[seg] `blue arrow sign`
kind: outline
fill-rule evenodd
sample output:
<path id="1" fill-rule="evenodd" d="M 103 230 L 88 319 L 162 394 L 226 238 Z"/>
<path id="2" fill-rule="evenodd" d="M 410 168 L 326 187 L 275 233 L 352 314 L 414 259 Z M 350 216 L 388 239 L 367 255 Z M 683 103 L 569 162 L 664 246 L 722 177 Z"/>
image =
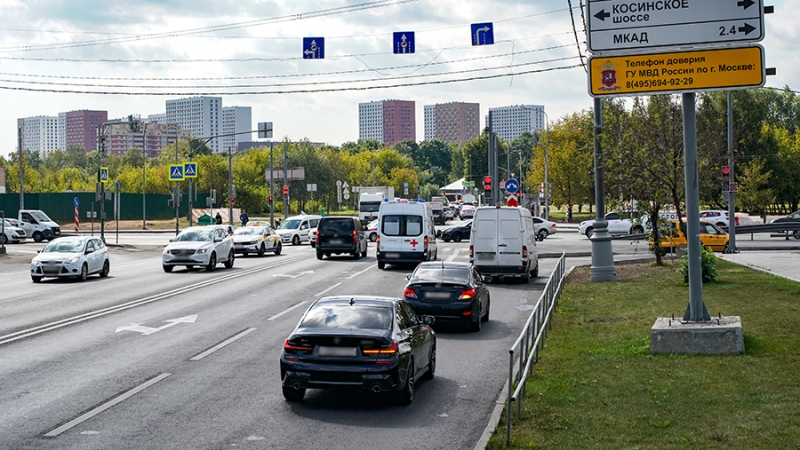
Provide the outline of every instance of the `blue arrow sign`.
<path id="1" fill-rule="evenodd" d="M 512 194 L 516 193 L 519 189 L 519 184 L 517 180 L 513 178 L 506 180 L 505 187 L 505 191 L 510 194 Z"/>
<path id="2" fill-rule="evenodd" d="M 77 208 L 79 207 L 79 201 L 78 197 L 74 197 L 74 207 Z"/>
<path id="3" fill-rule="evenodd" d="M 183 171 L 184 165 L 179 165 L 171 164 L 170 167 L 169 177 L 169 181 L 182 181 L 184 178 Z"/>
<path id="4" fill-rule="evenodd" d="M 325 55 L 324 48 L 324 37 L 308 37 L 303 39 L 303 59 L 324 59 Z"/>
<path id="5" fill-rule="evenodd" d="M 415 53 L 415 43 L 414 32 L 393 32 L 393 50 L 394 54 L 402 54 Z"/>
<path id="6" fill-rule="evenodd" d="M 197 178 L 197 163 L 191 162 L 193 163 L 184 163 L 184 167 L 183 174 L 184 178 Z"/>
<path id="7" fill-rule="evenodd" d="M 471 25 L 472 40 L 472 46 L 485 45 L 490 45 L 494 44 L 493 28 L 493 24 L 490 22 L 486 23 L 479 23 Z"/>
<path id="8" fill-rule="evenodd" d="M 103 182 L 107 182 L 108 180 L 108 168 L 106 167 L 101 167 L 100 170 L 100 181 Z"/>

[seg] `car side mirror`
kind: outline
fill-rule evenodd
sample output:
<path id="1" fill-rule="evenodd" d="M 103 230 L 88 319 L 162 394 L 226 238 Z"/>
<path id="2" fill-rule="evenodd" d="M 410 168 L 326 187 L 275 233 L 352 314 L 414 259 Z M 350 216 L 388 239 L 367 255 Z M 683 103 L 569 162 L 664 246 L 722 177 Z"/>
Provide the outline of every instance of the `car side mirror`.
<path id="1" fill-rule="evenodd" d="M 174 242 L 174 238 L 169 238 L 169 242 Z"/>
<path id="2" fill-rule="evenodd" d="M 411 274 L 407 274 L 409 275 L 406 275 L 406 279 L 409 280 L 410 280 L 412 275 Z"/>
<path id="3" fill-rule="evenodd" d="M 86 255 L 93 253 L 94 253 L 94 250 L 92 249 L 87 249 L 85 252 Z"/>
<path id="4" fill-rule="evenodd" d="M 217 236 L 214 237 L 214 242 L 221 242 L 222 240 L 223 239 Z"/>
<path id="5" fill-rule="evenodd" d="M 37 248 L 36 253 L 41 253 L 42 251 L 42 249 L 38 249 Z"/>
<path id="6" fill-rule="evenodd" d="M 488 284 L 491 284 L 493 281 L 493 277 L 489 276 L 484 276 L 483 279 L 484 282 Z"/>
<path id="7" fill-rule="evenodd" d="M 432 325 L 435 323 L 435 319 L 433 316 L 427 315 L 423 315 L 422 318 L 422 322 L 427 325 Z"/>

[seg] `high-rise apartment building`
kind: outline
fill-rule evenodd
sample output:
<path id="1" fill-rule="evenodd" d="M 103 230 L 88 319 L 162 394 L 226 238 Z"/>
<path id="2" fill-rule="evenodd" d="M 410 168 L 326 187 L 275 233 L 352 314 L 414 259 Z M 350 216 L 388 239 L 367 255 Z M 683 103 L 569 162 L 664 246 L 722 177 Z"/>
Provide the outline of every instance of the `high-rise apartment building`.
<path id="1" fill-rule="evenodd" d="M 441 139 L 448 143 L 453 142 L 461 144 L 480 136 L 480 105 L 476 103 L 453 102 L 444 104 L 428 105 L 424 107 L 426 134 L 424 140 Z"/>
<path id="2" fill-rule="evenodd" d="M 243 134 L 238 134 L 221 138 L 222 142 L 221 147 L 222 151 L 226 151 L 229 149 L 236 152 L 239 142 L 252 142 L 252 133 L 246 133 L 253 130 L 252 125 L 252 107 L 231 106 L 222 108 L 222 123 L 221 134 L 245 133 Z"/>
<path id="3" fill-rule="evenodd" d="M 22 149 L 28 151 L 37 151 L 42 159 L 51 151 L 58 149 L 59 137 L 59 128 L 58 124 L 59 118 L 54 116 L 37 116 L 18 119 L 18 127 L 21 128 L 22 138 Z"/>
<path id="4" fill-rule="evenodd" d="M 195 97 L 166 101 L 166 122 L 177 124 L 181 129 L 189 131 L 192 137 L 208 137 L 221 134 L 222 102 L 221 97 L 207 97 Z M 212 139 L 207 145 L 216 153 L 223 150 L 221 139 Z"/>
<path id="5" fill-rule="evenodd" d="M 359 104 L 359 140 L 363 141 L 373 139 L 388 145 L 393 145 L 398 142 L 409 139 L 416 141 L 415 101 L 385 100 Z"/>
<path id="6" fill-rule="evenodd" d="M 174 151 L 175 142 L 179 139 L 185 140 L 191 138 L 191 133 L 187 130 L 182 130 L 177 124 L 159 123 L 153 122 L 147 123 L 147 127 L 135 132 L 131 130 L 127 118 L 114 121 L 106 131 L 106 153 L 114 155 L 123 155 L 129 150 L 133 148 L 139 149 L 146 148 L 146 153 L 148 158 L 158 157 L 163 151 Z"/>
<path id="7" fill-rule="evenodd" d="M 65 147 L 77 145 L 83 148 L 88 152 L 97 150 L 98 130 L 102 124 L 108 121 L 108 111 L 84 110 L 65 112 Z"/>
<path id="8" fill-rule="evenodd" d="M 511 141 L 517 138 L 525 132 L 529 132 L 534 133 L 544 128 L 545 119 L 544 105 L 514 105 L 510 106 L 489 109 L 492 119 L 492 127 L 494 131 L 499 137 L 505 141 Z M 486 121 L 488 127 L 489 120 L 487 114 Z"/>

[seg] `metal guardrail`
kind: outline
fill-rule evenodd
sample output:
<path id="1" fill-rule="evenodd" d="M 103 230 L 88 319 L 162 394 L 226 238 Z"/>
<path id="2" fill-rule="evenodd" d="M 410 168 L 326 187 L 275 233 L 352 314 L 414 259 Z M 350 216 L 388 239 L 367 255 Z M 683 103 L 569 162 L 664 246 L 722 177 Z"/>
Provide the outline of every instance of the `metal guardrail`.
<path id="1" fill-rule="evenodd" d="M 739 225 L 735 227 L 737 236 L 747 234 L 770 233 L 779 233 L 787 238 L 793 236 L 797 239 L 800 239 L 800 222 L 785 222 L 781 223 L 772 223 L 748 225 Z M 645 233 L 633 233 L 635 234 L 619 235 L 612 236 L 612 240 L 645 240 L 649 238 L 649 234 Z M 728 227 L 720 226 L 722 230 L 728 232 Z"/>
<path id="2" fill-rule="evenodd" d="M 562 253 L 555 268 L 525 325 L 523 330 L 509 351 L 508 397 L 506 407 L 506 445 L 510 444 L 512 423 L 512 403 L 517 401 L 517 418 L 521 417 L 522 399 L 525 394 L 525 385 L 528 377 L 532 371 L 534 362 L 538 362 L 539 347 L 543 347 L 548 328 L 552 329 L 552 316 L 562 291 L 566 273 L 565 266 L 566 253 Z M 518 362 L 523 371 L 515 373 L 515 367 Z M 516 380 L 518 383 L 515 390 L 513 385 Z"/>

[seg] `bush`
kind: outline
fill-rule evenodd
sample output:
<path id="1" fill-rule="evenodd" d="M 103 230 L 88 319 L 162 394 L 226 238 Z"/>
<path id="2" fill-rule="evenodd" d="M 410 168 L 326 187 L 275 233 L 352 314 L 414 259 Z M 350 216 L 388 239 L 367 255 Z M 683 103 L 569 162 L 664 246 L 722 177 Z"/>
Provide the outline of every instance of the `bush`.
<path id="1" fill-rule="evenodd" d="M 712 250 L 703 249 L 701 256 L 702 278 L 703 283 L 708 282 L 715 282 L 719 275 L 717 269 L 717 258 Z M 683 256 L 680 264 L 677 270 L 683 278 L 684 282 L 688 284 L 689 275 L 688 254 Z"/>

